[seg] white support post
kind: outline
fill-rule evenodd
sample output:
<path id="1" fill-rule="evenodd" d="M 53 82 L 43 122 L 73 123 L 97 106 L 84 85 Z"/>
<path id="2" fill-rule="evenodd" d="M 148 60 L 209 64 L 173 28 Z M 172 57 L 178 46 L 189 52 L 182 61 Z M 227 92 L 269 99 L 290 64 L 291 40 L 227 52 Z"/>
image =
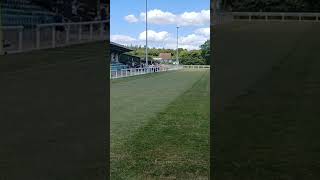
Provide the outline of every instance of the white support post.
<path id="1" fill-rule="evenodd" d="M 100 23 L 100 38 L 104 37 L 103 36 L 104 30 L 104 24 L 102 23 Z"/>
<path id="2" fill-rule="evenodd" d="M 40 49 L 40 26 L 37 26 L 36 29 L 36 48 L 39 49 Z"/>
<path id="3" fill-rule="evenodd" d="M 52 46 L 54 49 L 55 45 L 56 37 L 55 27 L 53 24 L 52 29 Z"/>
<path id="4" fill-rule="evenodd" d="M 282 21 L 286 20 L 285 19 L 284 17 L 285 17 L 283 12 L 282 14 Z"/>
<path id="5" fill-rule="evenodd" d="M 115 75 L 116 79 L 118 77 L 118 73 L 116 69 L 115 73 L 116 71 Z"/>
<path id="6" fill-rule="evenodd" d="M 83 25 L 79 24 L 78 38 L 79 41 L 83 40 L 82 39 L 82 26 Z"/>
<path id="7" fill-rule="evenodd" d="M 23 28 L 22 28 L 20 29 L 19 30 L 19 50 L 21 53 L 22 49 L 23 37 Z"/>
<path id="8" fill-rule="evenodd" d="M 69 44 L 70 39 L 69 35 L 70 37 L 70 24 L 68 24 L 66 28 L 66 44 Z"/>
<path id="9" fill-rule="evenodd" d="M 128 75 L 128 70 L 126 68 L 126 78 Z"/>
<path id="10" fill-rule="evenodd" d="M 90 23 L 90 40 L 93 40 L 93 23 Z"/>

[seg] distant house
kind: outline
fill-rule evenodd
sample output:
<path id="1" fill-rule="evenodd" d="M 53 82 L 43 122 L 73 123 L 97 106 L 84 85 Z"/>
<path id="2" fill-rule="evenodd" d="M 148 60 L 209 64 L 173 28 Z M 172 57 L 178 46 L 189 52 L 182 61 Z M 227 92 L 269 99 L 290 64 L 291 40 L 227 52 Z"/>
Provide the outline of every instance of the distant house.
<path id="1" fill-rule="evenodd" d="M 160 53 L 159 56 L 162 60 L 172 60 L 171 53 Z"/>
<path id="2" fill-rule="evenodd" d="M 171 53 L 160 53 L 159 56 L 160 59 L 161 57 L 161 61 L 164 62 L 172 62 L 172 58 Z"/>

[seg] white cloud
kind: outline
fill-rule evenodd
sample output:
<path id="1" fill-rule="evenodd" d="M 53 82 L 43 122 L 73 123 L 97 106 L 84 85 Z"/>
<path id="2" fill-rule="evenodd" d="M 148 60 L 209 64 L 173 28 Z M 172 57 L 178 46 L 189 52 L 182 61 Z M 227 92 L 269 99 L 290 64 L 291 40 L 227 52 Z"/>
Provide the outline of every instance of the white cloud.
<path id="1" fill-rule="evenodd" d="M 207 40 L 210 39 L 202 35 L 196 34 L 190 34 L 188 35 L 179 37 L 179 48 L 183 48 L 185 49 L 192 50 L 199 49 L 202 44 Z M 152 42 L 152 41 L 149 43 L 149 47 L 166 48 L 172 49 L 176 49 L 177 46 L 176 41 L 176 37 L 169 36 L 161 42 Z M 144 36 L 146 35 L 144 34 L 143 34 Z M 146 39 L 144 38 L 143 38 L 144 40 Z"/>
<path id="2" fill-rule="evenodd" d="M 200 28 L 195 30 L 195 33 L 201 35 L 206 36 L 204 37 L 210 38 L 210 27 L 206 27 L 208 28 Z"/>
<path id="3" fill-rule="evenodd" d="M 170 12 L 164 12 L 158 9 L 156 9 L 148 11 L 148 22 L 150 23 L 162 25 L 165 24 L 175 24 L 177 16 Z M 140 17 L 142 21 L 145 21 L 146 17 L 146 14 L 144 13 L 140 13 Z"/>
<path id="4" fill-rule="evenodd" d="M 127 22 L 132 23 L 138 22 L 138 20 L 135 16 L 131 14 L 132 15 L 128 15 L 123 18 L 127 21 Z"/>
<path id="5" fill-rule="evenodd" d="M 199 12 L 185 12 L 182 14 L 180 16 L 178 24 L 181 26 L 200 25 L 205 25 L 210 24 L 210 10 L 203 10 Z"/>
<path id="6" fill-rule="evenodd" d="M 165 31 L 157 32 L 152 30 L 148 30 L 148 41 L 151 41 L 160 42 L 164 41 L 168 39 L 170 35 L 169 33 Z M 143 32 L 139 34 L 139 39 L 141 40 L 145 40 L 146 38 L 146 31 L 143 31 Z"/>
<path id="7" fill-rule="evenodd" d="M 181 48 L 186 47 L 186 49 L 199 49 L 199 46 L 205 42 L 205 41 L 209 39 L 208 38 L 201 35 L 193 34 L 189 34 L 189 35 L 181 37 L 180 39 L 179 37 L 179 44 L 181 44 Z"/>
<path id="8" fill-rule="evenodd" d="M 199 49 L 202 44 L 207 40 L 210 38 L 210 29 L 208 28 L 200 28 L 194 31 L 194 33 L 183 36 L 179 36 L 179 48 L 183 48 L 185 49 L 192 50 Z M 148 30 L 148 47 L 176 49 L 177 44 L 176 43 L 176 37 L 165 31 L 155 32 L 157 31 L 152 30 Z M 145 31 L 144 31 L 139 34 L 137 38 L 134 38 L 129 36 L 123 35 L 111 35 L 111 41 L 119 43 L 119 44 L 128 45 L 132 44 L 133 45 L 139 45 L 144 46 L 145 44 Z"/>
<path id="9" fill-rule="evenodd" d="M 121 44 L 126 45 L 134 44 L 136 40 L 136 39 L 129 36 L 123 35 L 111 35 L 110 38 L 111 41 Z"/>
<path id="10" fill-rule="evenodd" d="M 210 24 L 210 10 L 202 10 L 198 12 L 193 12 L 195 11 L 189 12 L 185 12 L 181 14 L 176 14 L 158 9 L 155 9 L 148 11 L 148 23 L 162 25 L 167 25 L 172 24 L 182 26 L 199 26 L 206 25 Z M 145 21 L 146 17 L 145 18 L 146 14 L 143 12 L 141 13 L 140 14 L 140 21 Z M 134 16 L 134 21 L 136 22 L 139 20 L 133 15 L 129 15 L 125 17 L 129 17 L 128 16 L 133 19 Z"/>

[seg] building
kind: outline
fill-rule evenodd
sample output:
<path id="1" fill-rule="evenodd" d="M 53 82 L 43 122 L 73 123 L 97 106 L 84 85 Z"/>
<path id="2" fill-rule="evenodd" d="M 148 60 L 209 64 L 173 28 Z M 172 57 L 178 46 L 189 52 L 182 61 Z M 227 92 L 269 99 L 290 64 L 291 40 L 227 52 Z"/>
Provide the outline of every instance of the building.
<path id="1" fill-rule="evenodd" d="M 125 54 L 121 54 L 119 60 L 119 62 L 124 64 L 130 67 L 130 68 L 133 67 L 131 68 L 135 67 L 139 67 L 141 63 L 141 61 L 140 57 L 132 55 L 131 55 L 124 53 Z"/>
<path id="2" fill-rule="evenodd" d="M 172 58 L 171 53 L 160 53 L 159 56 L 162 60 L 172 60 Z"/>
<path id="3" fill-rule="evenodd" d="M 172 57 L 171 53 L 160 53 L 159 56 L 160 59 L 161 57 L 161 61 L 164 62 L 172 62 Z"/>
<path id="4" fill-rule="evenodd" d="M 1 21 L 3 26 L 21 26 L 28 27 L 36 25 L 36 24 L 51 23 L 55 22 L 55 20 L 56 14 L 43 7 L 28 0 L 3 0 L 0 5 L 1 7 L 1 16 L 2 20 Z"/>
<path id="5" fill-rule="evenodd" d="M 132 51 L 133 50 L 120 44 L 114 43 L 115 42 L 110 42 L 110 58 L 111 70 L 119 70 L 134 66 L 139 65 L 140 65 L 140 58 L 136 56 L 129 55 L 124 53 Z"/>
<path id="6" fill-rule="evenodd" d="M 111 63 L 115 63 L 119 62 L 120 55 L 126 52 L 129 52 L 133 50 L 131 49 L 126 47 L 120 44 L 114 43 L 115 42 L 110 42 L 110 46 L 111 58 Z"/>

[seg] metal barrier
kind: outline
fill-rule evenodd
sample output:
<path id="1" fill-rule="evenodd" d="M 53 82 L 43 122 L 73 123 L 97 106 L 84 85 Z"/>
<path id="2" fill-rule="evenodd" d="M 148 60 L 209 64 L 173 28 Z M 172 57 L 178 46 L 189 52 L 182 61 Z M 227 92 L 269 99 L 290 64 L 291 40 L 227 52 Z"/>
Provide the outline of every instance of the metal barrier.
<path id="1" fill-rule="evenodd" d="M 231 13 L 225 12 L 216 12 L 218 13 L 214 16 L 213 17 L 212 24 L 210 25 L 214 25 L 228 23 L 233 21 L 233 17 Z"/>
<path id="2" fill-rule="evenodd" d="M 302 13 L 284 12 L 232 12 L 232 17 L 233 21 L 251 21 L 255 20 L 268 21 L 304 21 L 319 22 L 320 13 Z"/>
<path id="3" fill-rule="evenodd" d="M 5 46 L 3 50 L 8 53 L 14 53 L 42 49 L 52 48 L 71 45 L 76 44 L 106 40 L 108 38 L 107 25 L 108 21 L 106 20 L 104 21 L 75 22 L 69 23 L 59 23 L 43 24 L 39 24 L 34 27 L 30 28 L 25 28 L 22 26 L 6 26 L 2 27 L 3 31 L 3 37 L 5 42 L 7 42 L 8 46 Z"/>
<path id="4" fill-rule="evenodd" d="M 114 79 L 127 77 L 140 75 L 144 74 L 160 72 L 168 71 L 169 69 L 165 67 L 150 67 L 148 68 L 136 68 L 122 69 L 118 71 L 119 70 L 110 70 L 110 79 Z"/>
<path id="5" fill-rule="evenodd" d="M 200 70 L 205 69 L 210 69 L 210 65 L 174 65 L 172 66 L 162 66 L 158 67 L 140 68 L 133 68 L 118 70 L 110 70 L 110 79 L 114 79 L 127 77 L 140 75 L 144 74 L 160 72 L 177 70 L 188 69 Z"/>
<path id="6" fill-rule="evenodd" d="M 210 65 L 183 65 L 183 69 L 210 69 Z"/>

